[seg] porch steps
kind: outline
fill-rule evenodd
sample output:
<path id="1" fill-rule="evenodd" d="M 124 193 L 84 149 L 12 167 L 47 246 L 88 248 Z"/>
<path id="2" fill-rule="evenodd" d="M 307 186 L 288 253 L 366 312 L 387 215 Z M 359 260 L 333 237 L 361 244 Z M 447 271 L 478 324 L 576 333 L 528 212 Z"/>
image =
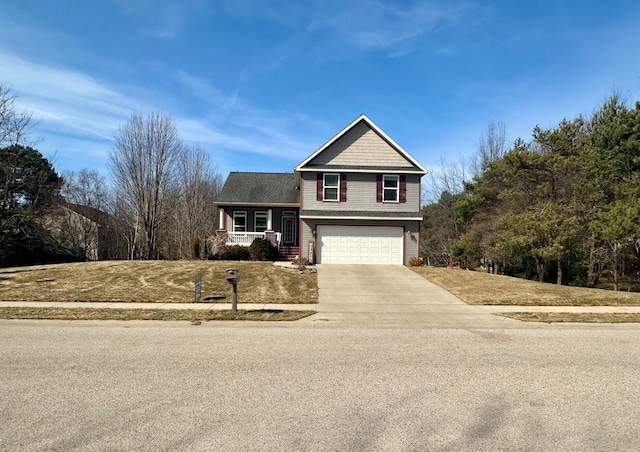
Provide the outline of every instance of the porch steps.
<path id="1" fill-rule="evenodd" d="M 291 261 L 295 260 L 296 256 L 299 256 L 300 252 L 300 247 L 286 246 L 281 246 L 279 250 L 278 256 L 278 260 L 282 260 Z"/>

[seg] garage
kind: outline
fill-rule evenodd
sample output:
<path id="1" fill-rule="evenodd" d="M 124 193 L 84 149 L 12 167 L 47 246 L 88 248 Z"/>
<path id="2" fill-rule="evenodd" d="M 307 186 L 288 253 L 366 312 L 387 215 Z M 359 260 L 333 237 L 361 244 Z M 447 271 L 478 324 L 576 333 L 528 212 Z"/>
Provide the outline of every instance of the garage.
<path id="1" fill-rule="evenodd" d="M 319 225 L 317 229 L 317 263 L 340 264 L 364 264 L 403 265 L 403 237 L 404 229 L 400 227 L 374 226 L 341 226 Z"/>

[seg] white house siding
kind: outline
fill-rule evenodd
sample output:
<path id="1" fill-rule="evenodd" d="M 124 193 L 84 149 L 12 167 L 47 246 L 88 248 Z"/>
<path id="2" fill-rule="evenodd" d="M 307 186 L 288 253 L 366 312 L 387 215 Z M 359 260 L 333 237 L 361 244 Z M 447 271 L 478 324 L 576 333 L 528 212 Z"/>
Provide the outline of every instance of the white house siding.
<path id="1" fill-rule="evenodd" d="M 302 230 L 300 248 L 301 256 L 308 259 L 309 241 L 315 241 L 313 233 L 318 225 L 369 226 L 404 227 L 404 239 L 403 264 L 408 265 L 410 258 L 419 256 L 419 237 L 420 221 L 390 220 L 386 221 L 378 220 L 318 220 L 306 219 L 301 221 L 301 228 Z"/>
<path id="2" fill-rule="evenodd" d="M 364 122 L 360 122 L 347 132 L 333 144 L 327 148 L 309 163 L 313 165 L 339 165 L 404 167 L 411 168 L 415 166 L 390 145 Z"/>
<path id="3" fill-rule="evenodd" d="M 302 172 L 303 181 L 302 186 L 302 205 L 304 210 L 364 211 L 395 212 L 416 212 L 416 216 L 420 216 L 420 175 L 406 174 L 407 203 L 380 203 L 376 201 L 376 180 L 377 174 L 359 173 L 347 173 L 347 202 L 329 202 L 317 201 L 316 196 L 317 185 L 316 173 Z M 392 172 L 383 174 L 396 174 Z"/>

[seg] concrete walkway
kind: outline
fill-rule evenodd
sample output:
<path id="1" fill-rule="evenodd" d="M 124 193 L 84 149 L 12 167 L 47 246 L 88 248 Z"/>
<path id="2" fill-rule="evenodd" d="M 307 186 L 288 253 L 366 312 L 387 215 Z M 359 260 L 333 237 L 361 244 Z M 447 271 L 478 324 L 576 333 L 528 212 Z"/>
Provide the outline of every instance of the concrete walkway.
<path id="1" fill-rule="evenodd" d="M 318 313 L 293 323 L 301 327 L 332 328 L 352 327 L 365 328 L 539 328 L 547 325 L 535 322 L 522 322 L 494 315 L 503 312 L 556 312 L 579 313 L 640 313 L 640 306 L 490 306 L 468 305 L 449 292 L 430 282 L 403 266 L 361 265 L 317 265 L 319 296 L 319 304 L 290 304 L 238 303 L 238 310 L 301 310 L 316 311 Z M 231 309 L 231 303 L 133 303 L 111 302 L 38 302 L 0 301 L 0 307 L 100 308 L 116 309 L 217 310 Z"/>
<path id="2" fill-rule="evenodd" d="M 316 327 L 370 327 L 403 328 L 464 327 L 491 328 L 522 327 L 522 322 L 496 316 L 481 307 L 468 305 L 450 293 L 425 279 L 403 266 L 363 265 L 325 265 L 317 265 L 319 294 L 318 313 L 310 318 Z"/>

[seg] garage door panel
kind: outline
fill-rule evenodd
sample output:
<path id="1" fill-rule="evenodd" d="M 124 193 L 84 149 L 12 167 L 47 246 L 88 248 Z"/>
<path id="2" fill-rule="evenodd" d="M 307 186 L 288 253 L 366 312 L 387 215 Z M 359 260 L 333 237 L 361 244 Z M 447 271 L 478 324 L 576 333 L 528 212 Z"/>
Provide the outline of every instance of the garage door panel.
<path id="1" fill-rule="evenodd" d="M 375 226 L 320 226 L 317 231 L 318 241 L 318 263 L 368 264 L 396 264 L 401 265 L 403 261 L 403 228 L 399 227 Z"/>

